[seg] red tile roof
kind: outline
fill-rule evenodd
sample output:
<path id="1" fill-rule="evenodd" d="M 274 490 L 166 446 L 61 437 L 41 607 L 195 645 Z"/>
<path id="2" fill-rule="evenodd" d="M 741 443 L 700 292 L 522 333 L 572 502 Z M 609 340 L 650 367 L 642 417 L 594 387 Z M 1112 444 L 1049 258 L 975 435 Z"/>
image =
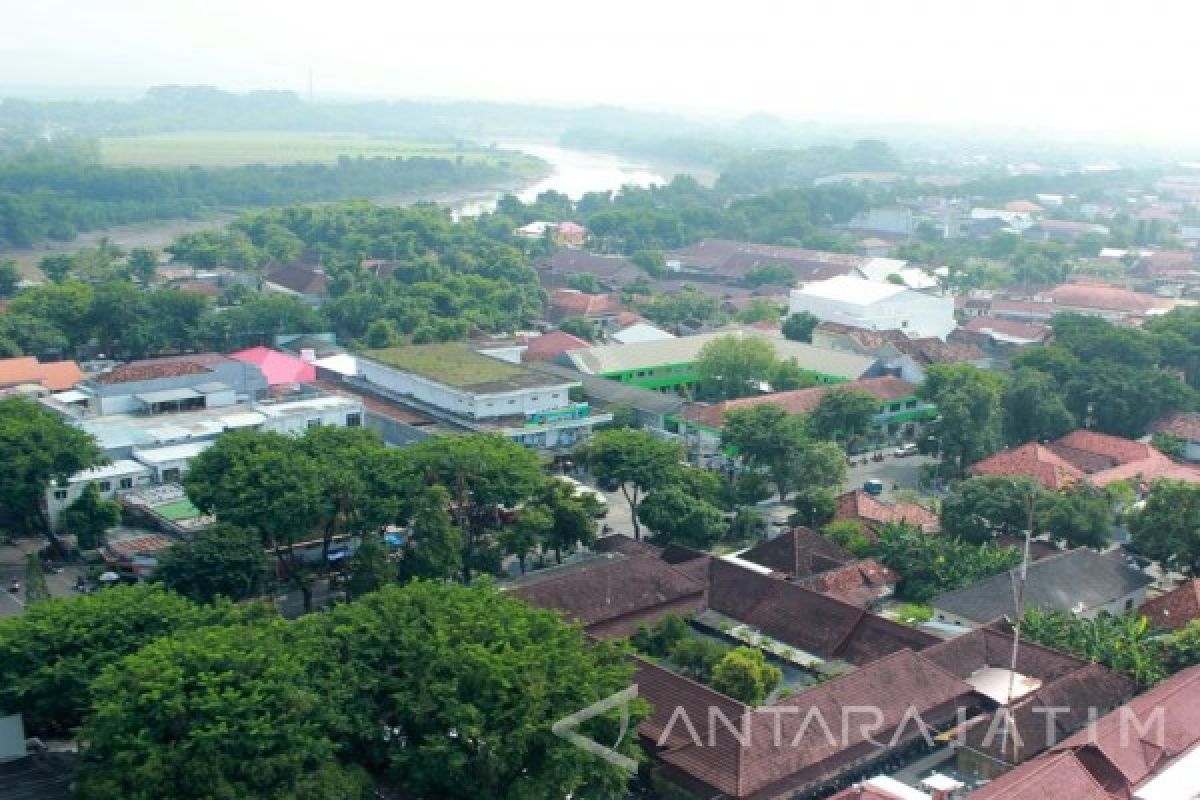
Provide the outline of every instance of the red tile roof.
<path id="1" fill-rule="evenodd" d="M 1040 296 L 1052 300 L 1056 305 L 1099 310 L 1107 310 L 1141 314 L 1156 310 L 1168 310 L 1176 305 L 1173 300 L 1136 292 L 1120 287 L 1103 284 L 1085 283 L 1066 283 L 1040 294 Z"/>
<path id="2" fill-rule="evenodd" d="M 1175 630 L 1184 627 L 1191 621 L 1200 618 L 1200 579 L 1194 579 L 1167 593 L 1146 602 L 1140 608 L 1139 613 L 1149 619 L 1155 627 Z"/>
<path id="3" fill-rule="evenodd" d="M 832 597 L 848 604 L 862 608 L 869 608 L 877 601 L 891 593 L 898 580 L 897 574 L 873 558 L 853 562 L 828 571 L 797 580 L 797 584 L 807 589 Z"/>
<path id="4" fill-rule="evenodd" d="M 73 361 L 65 361 L 41 363 L 36 357 L 19 357 L 15 358 L 0 359 L 0 387 L 9 387 L 25 384 L 39 384 L 52 391 L 62 391 L 70 388 L 83 379 L 84 375 L 78 365 Z"/>
<path id="5" fill-rule="evenodd" d="M 941 527 L 937 514 L 918 504 L 902 502 L 894 503 L 886 503 L 860 489 L 856 489 L 838 496 L 835 520 L 857 520 L 870 527 L 902 522 L 917 526 L 928 533 L 936 532 Z"/>
<path id="6" fill-rule="evenodd" d="M 1071 458 L 1065 452 L 1074 451 L 1110 458 L 1114 465 L 1125 464 L 1153 457 L 1157 451 L 1149 445 L 1120 437 L 1083 429 L 1079 429 L 1059 438 L 1052 445 L 1058 453 L 1068 460 Z"/>
<path id="7" fill-rule="evenodd" d="M 179 360 L 172 358 L 130 362 L 95 378 L 98 384 L 110 385 L 208 373 L 212 371 L 197 361 Z"/>
<path id="8" fill-rule="evenodd" d="M 1115 796 L 1105 790 L 1073 753 L 1056 753 L 1030 762 L 1005 774 L 969 795 L 969 800 L 1117 800 Z"/>
<path id="9" fill-rule="evenodd" d="M 1188 441 L 1200 442 L 1200 412 L 1184 412 L 1180 411 L 1167 414 L 1156 421 L 1152 426 L 1152 431 L 1172 434 Z"/>
<path id="10" fill-rule="evenodd" d="M 1083 472 L 1047 447 L 1036 443 L 1030 443 L 1011 450 L 1002 451 L 971 466 L 970 470 L 973 475 L 1029 476 L 1036 480 L 1046 489 L 1057 490 L 1079 480 L 1084 476 Z"/>
<path id="11" fill-rule="evenodd" d="M 550 304 L 553 309 L 561 313 L 584 316 L 614 314 L 623 310 L 620 300 L 616 295 L 608 294 L 590 294 L 570 289 L 557 289 L 551 294 Z"/>
<path id="12" fill-rule="evenodd" d="M 527 343 L 527 348 L 522 355 L 524 361 L 548 361 L 569 350 L 588 348 L 591 344 L 585 340 L 564 331 L 556 330 L 530 339 Z"/>
<path id="13" fill-rule="evenodd" d="M 755 563 L 791 577 L 805 577 L 841 566 L 855 560 L 854 556 L 829 539 L 807 528 L 799 527 L 787 530 L 773 539 L 763 542 L 740 554 L 741 559 Z"/>
<path id="14" fill-rule="evenodd" d="M 258 346 L 230 354 L 229 358 L 258 366 L 266 378 L 269 386 L 298 383 L 313 382 L 316 378 L 316 367 L 296 357 L 262 346 Z"/>
<path id="15" fill-rule="evenodd" d="M 913 385 L 895 376 L 884 376 L 828 386 L 822 386 L 769 394 L 726 401 L 718 404 L 693 406 L 683 415 L 688 419 L 711 428 L 720 429 L 723 425 L 723 417 L 728 410 L 765 405 L 776 405 L 791 414 L 803 414 L 813 412 L 827 392 L 833 389 L 864 391 L 885 403 L 914 395 L 917 388 Z"/>

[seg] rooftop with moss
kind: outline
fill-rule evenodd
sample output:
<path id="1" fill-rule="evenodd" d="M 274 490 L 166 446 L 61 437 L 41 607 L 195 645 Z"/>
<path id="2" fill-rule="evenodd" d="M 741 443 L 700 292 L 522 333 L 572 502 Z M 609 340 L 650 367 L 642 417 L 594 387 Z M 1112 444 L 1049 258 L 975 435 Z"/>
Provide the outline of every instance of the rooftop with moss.
<path id="1" fill-rule="evenodd" d="M 562 385 L 570 382 L 532 371 L 520 366 L 478 353 L 463 343 L 441 343 L 395 347 L 365 351 L 360 355 L 376 362 L 450 386 L 475 390 L 502 391 L 543 386 Z"/>

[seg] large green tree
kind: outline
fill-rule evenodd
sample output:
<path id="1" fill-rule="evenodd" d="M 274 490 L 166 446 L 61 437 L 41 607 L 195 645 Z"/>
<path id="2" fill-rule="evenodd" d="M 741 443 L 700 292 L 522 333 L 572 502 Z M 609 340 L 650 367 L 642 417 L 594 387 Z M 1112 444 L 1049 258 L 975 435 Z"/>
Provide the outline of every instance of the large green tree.
<path id="1" fill-rule="evenodd" d="M 441 580 L 456 579 L 462 577 L 465 537 L 462 528 L 454 523 L 448 510 L 450 506 L 450 496 L 446 489 L 437 485 L 427 487 L 417 495 L 413 516 L 399 566 L 400 576 L 405 579 L 419 578 Z"/>
<path id="2" fill-rule="evenodd" d="M 550 729 L 556 720 L 628 686 L 633 668 L 619 649 L 606 644 L 589 644 L 579 628 L 565 624 L 558 614 L 529 607 L 517 599 L 481 584 L 467 588 L 452 584 L 416 582 L 406 586 L 381 590 L 327 614 L 304 619 L 300 634 L 315 674 L 329 687 L 326 702 L 344 713 L 342 740 L 349 757 L 399 784 L 411 797 L 480 798 L 622 797 L 628 774 L 556 736 Z M 583 731 L 606 743 L 616 741 L 615 714 L 585 725 Z M 632 754 L 628 735 L 620 749 Z M 636 725 L 640 710 L 635 707 L 632 724 Z"/>
<path id="3" fill-rule="evenodd" d="M 24 615 L 0 621 L 0 707 L 21 712 L 30 731 L 39 735 L 65 735 L 83 720 L 96 694 L 91 684 L 103 670 L 157 637 L 193 627 L 215 624 L 263 613 L 258 607 L 242 609 L 220 604 L 204 608 L 153 583 L 133 586 L 119 586 L 84 596 L 69 598 L 51 598 L 27 608 Z"/>
<path id="4" fill-rule="evenodd" d="M 956 484 L 942 503 L 941 526 L 943 534 L 977 544 L 991 541 L 997 534 L 1014 535 L 1027 529 L 1031 509 L 1043 501 L 1045 493 L 1039 485 L 1027 477 L 1000 476 L 975 476 Z M 1039 524 L 1039 532 L 1045 529 Z"/>
<path id="5" fill-rule="evenodd" d="M 578 449 L 578 458 L 601 483 L 614 483 L 619 487 L 629 504 L 633 522 L 635 538 L 640 539 L 640 528 L 638 510 L 642 495 L 665 485 L 669 482 L 683 455 L 679 444 L 658 437 L 647 431 L 630 429 L 614 429 L 597 432 Z"/>
<path id="6" fill-rule="evenodd" d="M 803 451 L 809 444 L 808 431 L 805 419 L 798 415 L 791 415 L 775 404 L 762 404 L 743 408 L 733 409 L 725 414 L 721 436 L 722 444 L 736 449 L 737 454 L 747 465 L 767 472 L 781 499 L 785 499 L 797 484 L 796 465 Z"/>
<path id="7" fill-rule="evenodd" d="M 639 521 L 656 534 L 656 541 L 662 544 L 673 543 L 708 550 L 729 529 L 721 510 L 705 500 L 697 498 L 675 485 L 670 485 L 649 493 L 642 502 L 637 512 Z"/>
<path id="8" fill-rule="evenodd" d="M 782 680 L 782 670 L 767 661 L 761 649 L 749 647 L 738 647 L 727 652 L 714 667 L 712 674 L 712 688 L 750 706 L 760 706 Z"/>
<path id="9" fill-rule="evenodd" d="M 791 314 L 785 319 L 782 328 L 783 335 L 789 340 L 803 342 L 811 342 L 813 331 L 819 322 L 818 318 L 809 312 L 804 311 Z"/>
<path id="10" fill-rule="evenodd" d="M 88 483 L 79 497 L 61 513 L 59 520 L 60 527 L 69 534 L 75 536 L 77 545 L 80 550 L 92 550 L 105 546 L 105 532 L 119 523 L 122 512 L 119 502 L 101 497 L 95 483 Z"/>
<path id="11" fill-rule="evenodd" d="M 1000 448 L 1002 415 L 1000 399 L 1003 388 L 1003 377 L 967 364 L 939 364 L 928 368 L 926 379 L 918 390 L 920 397 L 938 407 L 939 419 L 931 428 L 938 439 L 944 466 L 953 477 L 962 476 L 969 465 L 989 456 Z"/>
<path id="12" fill-rule="evenodd" d="M 371 796 L 369 780 L 361 770 L 338 765 L 336 744 L 329 736 L 330 698 L 319 693 L 306 673 L 304 660 L 287 649 L 284 623 L 197 629 L 157 640 L 105 670 L 94 682 L 95 706 L 80 735 L 87 747 L 76 795 L 84 800 L 118 797 L 140 800 L 163 798 L 341 798 L 365 800 Z"/>
<path id="13" fill-rule="evenodd" d="M 160 557 L 154 578 L 169 588 L 198 602 L 210 602 L 221 596 L 237 601 L 257 596 L 263 592 L 267 584 L 267 560 L 260 533 L 222 523 L 214 526 L 203 532 L 195 541 L 176 544 Z"/>
<path id="14" fill-rule="evenodd" d="M 1048 533 L 1056 540 L 1064 540 L 1069 547 L 1088 547 L 1102 549 L 1110 543 L 1115 522 L 1114 503 L 1106 490 L 1086 483 L 1076 483 L 1057 492 L 1044 495 L 1038 507 L 1037 524 L 1039 531 Z"/>
<path id="15" fill-rule="evenodd" d="M 41 505 L 45 491 L 53 482 L 62 481 L 82 470 L 103 462 L 103 456 L 91 436 L 70 425 L 61 417 L 24 398 L 13 397 L 0 400 L 0 493 L 0 523 L 20 532 L 34 532 L 45 528 Z"/>
<path id="16" fill-rule="evenodd" d="M 836 438 L 850 439 L 864 435 L 870 430 L 873 418 L 880 413 L 881 403 L 877 398 L 862 390 L 833 387 L 824 393 L 817 405 L 809 415 L 809 426 L 816 438 L 832 440 Z"/>
<path id="17" fill-rule="evenodd" d="M 695 367 L 699 382 L 698 389 L 700 396 L 708 400 L 719 401 L 743 397 L 758 391 L 759 385 L 769 381 L 777 361 L 774 347 L 767 339 L 759 337 L 728 335 L 718 337 L 706 343 L 699 353 Z"/>
<path id="18" fill-rule="evenodd" d="M 1051 375 L 1031 368 L 1023 368 L 1015 371 L 1008 377 L 1002 398 L 1004 439 L 1009 446 L 1016 446 L 1029 442 L 1044 441 L 1061 437 L 1076 427 L 1074 418 L 1067 408 L 1056 381 Z"/>
<path id="19" fill-rule="evenodd" d="M 1132 512 L 1128 521 L 1134 544 L 1138 550 L 1147 556 L 1195 574 L 1200 567 L 1200 486 L 1179 481 L 1160 480 L 1154 482 L 1141 510 Z"/>

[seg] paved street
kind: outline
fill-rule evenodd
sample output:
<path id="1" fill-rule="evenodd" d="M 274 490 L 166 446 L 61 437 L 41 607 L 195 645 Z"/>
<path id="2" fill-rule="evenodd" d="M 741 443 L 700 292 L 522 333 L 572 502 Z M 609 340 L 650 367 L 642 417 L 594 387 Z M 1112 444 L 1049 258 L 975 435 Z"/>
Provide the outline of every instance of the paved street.
<path id="1" fill-rule="evenodd" d="M 937 463 L 937 460 L 929 456 L 919 455 L 897 458 L 891 455 L 890 448 L 886 453 L 884 461 L 880 462 L 870 461 L 867 455 L 867 465 L 852 466 L 848 470 L 845 490 L 861 488 L 866 480 L 877 479 L 884 483 L 883 499 L 889 499 L 893 491 L 893 485 L 901 489 L 917 490 L 922 466 Z M 864 456 L 856 456 L 855 461 L 862 461 Z"/>
<path id="2" fill-rule="evenodd" d="M 0 617 L 16 616 L 22 613 L 25 605 L 25 593 L 24 578 L 26 554 L 40 547 L 45 542 L 37 539 L 20 540 L 14 545 L 0 545 Z M 52 596 L 72 596 L 76 593 L 73 587 L 76 577 L 81 571 L 79 567 L 66 567 L 61 574 L 53 574 L 47 571 L 47 585 Z M 21 582 L 21 590 L 16 593 L 8 592 L 9 586 L 14 578 Z"/>

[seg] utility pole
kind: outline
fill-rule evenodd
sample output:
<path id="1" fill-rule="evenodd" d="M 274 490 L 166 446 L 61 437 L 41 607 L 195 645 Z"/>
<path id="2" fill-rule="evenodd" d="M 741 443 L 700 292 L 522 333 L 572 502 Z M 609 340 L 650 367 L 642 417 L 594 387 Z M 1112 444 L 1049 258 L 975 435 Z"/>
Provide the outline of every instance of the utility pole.
<path id="1" fill-rule="evenodd" d="M 1036 492 L 1032 487 L 1026 501 L 1027 521 L 1022 562 L 1018 573 L 1011 573 L 1014 577 L 1014 603 L 1016 614 L 1007 695 L 1003 709 L 1004 717 L 1002 731 L 1002 740 L 1001 755 L 1007 755 L 1009 728 L 1012 719 L 1011 708 L 1015 688 L 1020 640 L 1025 608 L 1025 591 L 1033 531 L 1035 522 L 1034 515 Z M 1019 745 L 1014 735 L 1013 746 L 1013 758 L 1011 763 L 1017 763 L 1017 750 Z"/>

